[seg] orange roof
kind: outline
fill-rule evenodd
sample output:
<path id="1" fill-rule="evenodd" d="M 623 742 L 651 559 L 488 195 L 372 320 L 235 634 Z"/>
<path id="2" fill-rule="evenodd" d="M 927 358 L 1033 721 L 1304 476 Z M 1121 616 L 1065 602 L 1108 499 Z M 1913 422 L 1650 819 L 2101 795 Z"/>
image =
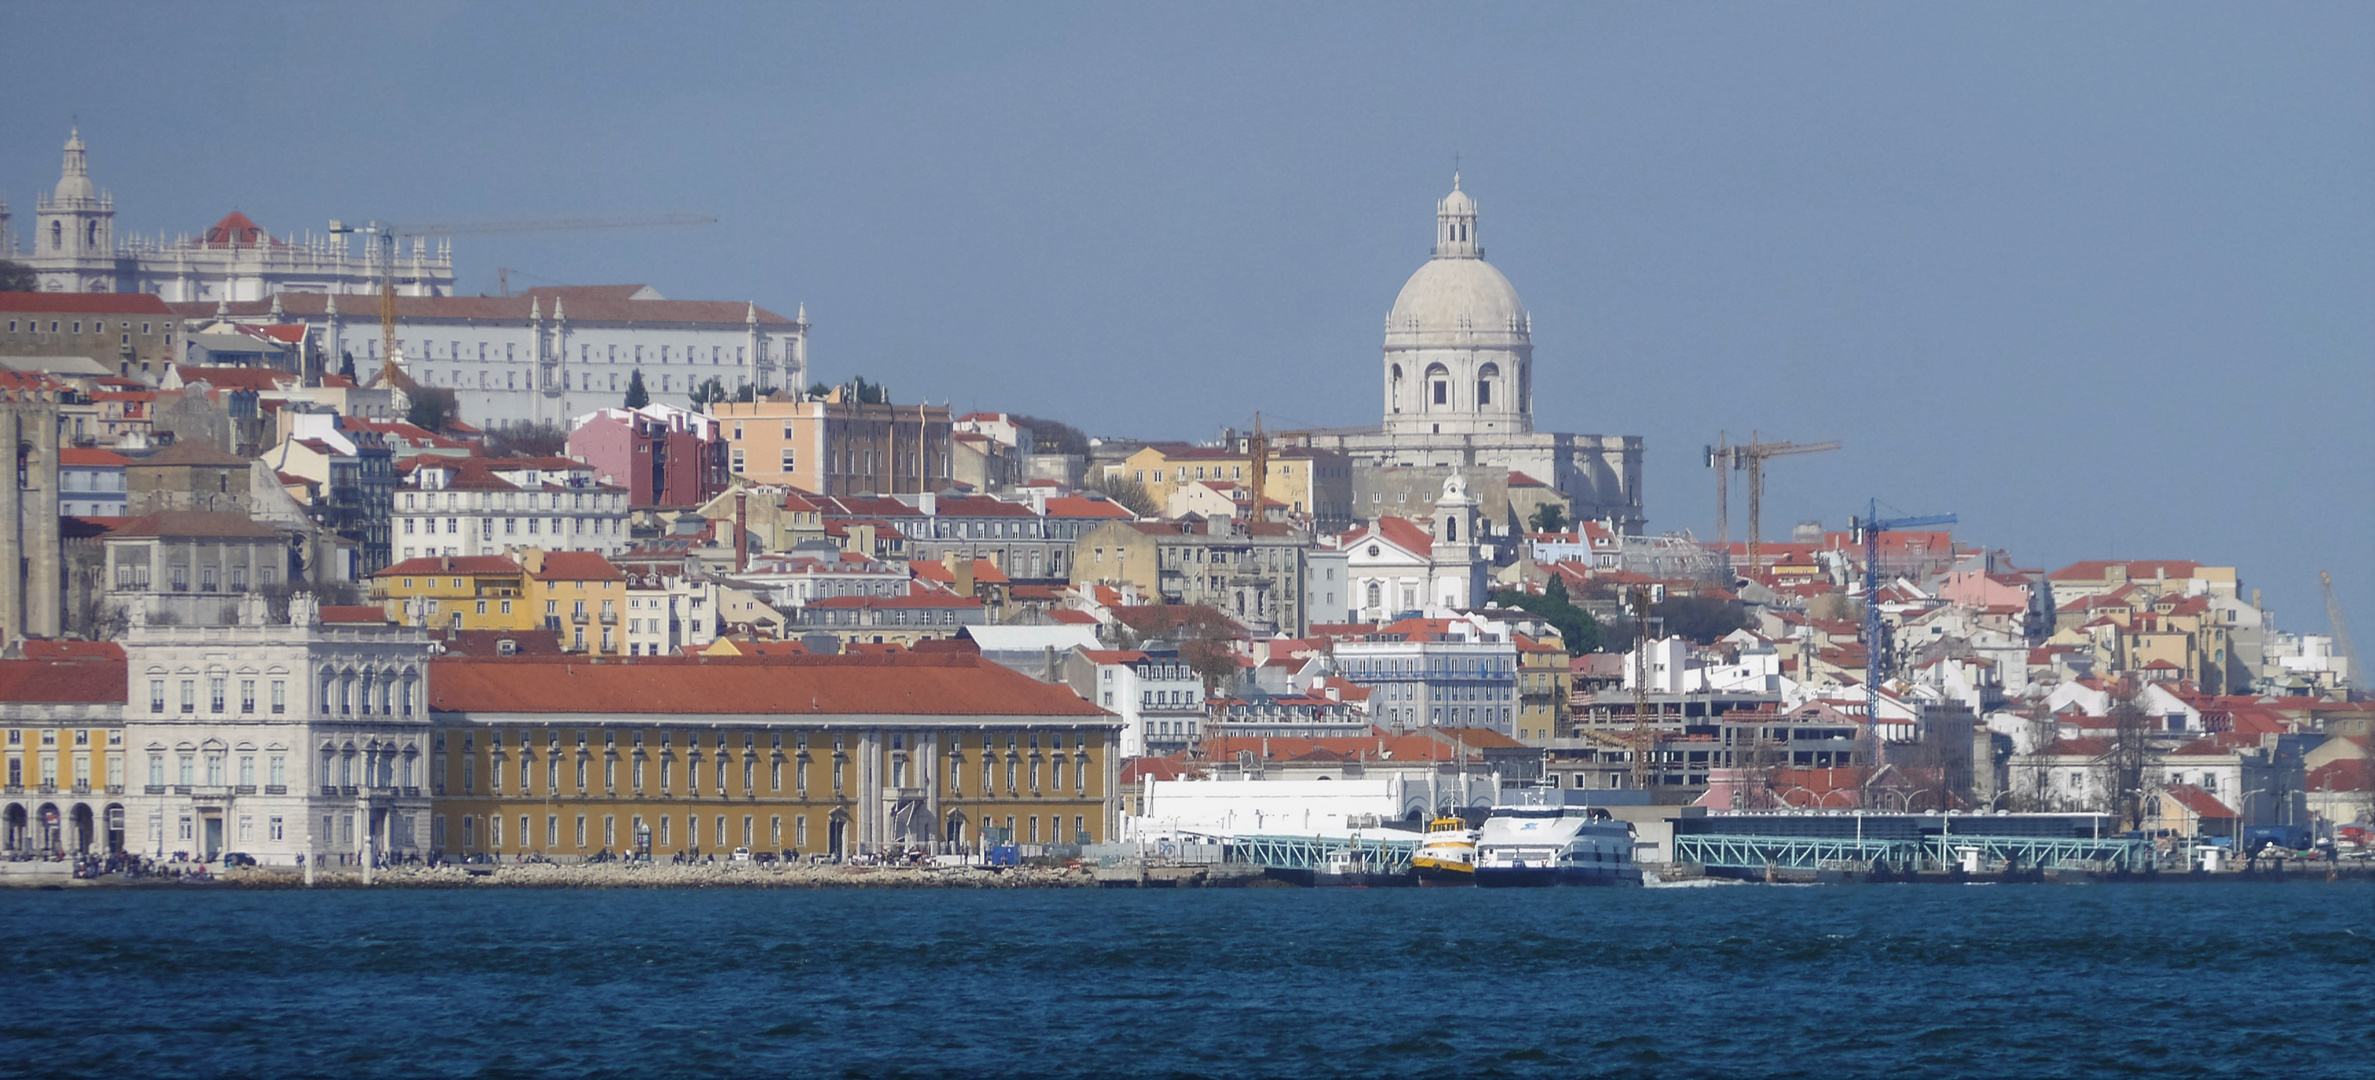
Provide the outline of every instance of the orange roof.
<path id="1" fill-rule="evenodd" d="M 58 450 L 58 463 L 65 466 L 96 467 L 122 467 L 129 464 L 131 459 L 107 450 L 66 447 Z"/>
<path id="2" fill-rule="evenodd" d="M 471 574 L 499 574 L 518 575 L 521 571 L 520 565 L 508 557 L 498 556 L 434 556 L 403 560 L 376 573 L 374 577 L 423 576 L 454 573 Z"/>
<path id="3" fill-rule="evenodd" d="M 22 651 L 26 660 L 124 660 L 126 655 L 121 645 L 113 641 L 29 640 L 23 643 Z"/>
<path id="4" fill-rule="evenodd" d="M 2190 578 L 2201 568 L 2201 564 L 2188 560 L 2085 560 L 2051 572 L 2046 576 L 2052 580 L 2105 580 L 2109 569 L 2115 566 L 2126 567 L 2126 578 L 2131 582 L 2150 580 L 2160 577 L 2177 578 Z"/>
<path id="5" fill-rule="evenodd" d="M 541 566 L 532 576 L 539 581 L 571 580 L 624 580 L 625 576 L 619 569 L 599 553 L 579 551 L 553 551 L 544 553 Z"/>
<path id="6" fill-rule="evenodd" d="M 2220 800 L 2196 785 L 2183 783 L 2166 784 L 2163 791 L 2175 801 L 2184 806 L 2200 818 L 2233 819 L 2237 814 Z"/>
<path id="7" fill-rule="evenodd" d="M 384 623 L 392 621 L 381 607 L 369 605 L 324 605 L 319 610 L 320 620 L 325 623 Z"/>
<path id="8" fill-rule="evenodd" d="M 1109 713 L 1077 697 L 1068 687 L 1046 684 L 969 654 L 904 652 L 884 655 L 751 658 L 731 657 L 668 657 L 594 661 L 537 657 L 432 661 L 430 684 L 432 711 L 473 713 L 582 714 L 611 717 L 645 715 L 870 716 L 973 716 L 1109 718 Z"/>
<path id="9" fill-rule="evenodd" d="M 64 660 L 24 659 L 20 660 L 0 660 L 0 701 L 93 704 L 121 703 L 125 701 L 128 686 L 126 664 L 122 659 L 98 660 Z"/>
<path id="10" fill-rule="evenodd" d="M 138 314 L 170 316 L 174 313 L 159 297 L 149 294 L 17 292 L 0 292 L 0 311 L 71 314 Z"/>

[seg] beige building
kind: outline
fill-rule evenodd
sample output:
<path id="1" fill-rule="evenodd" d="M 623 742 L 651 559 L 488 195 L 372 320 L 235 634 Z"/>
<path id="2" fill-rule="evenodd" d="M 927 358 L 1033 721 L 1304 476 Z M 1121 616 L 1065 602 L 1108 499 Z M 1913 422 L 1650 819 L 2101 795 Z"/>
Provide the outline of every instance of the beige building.
<path id="1" fill-rule="evenodd" d="M 1291 514 L 1314 518 L 1319 528 L 1331 531 L 1349 527 L 1354 514 L 1352 463 L 1341 454 L 1296 447 L 1280 447 L 1270 452 L 1263 498 L 1284 503 Z M 1119 468 L 1119 475 L 1142 485 L 1157 506 L 1168 506 L 1175 493 L 1200 481 L 1224 481 L 1252 488 L 1252 456 L 1241 440 L 1229 447 L 1202 447 L 1159 444 L 1147 446 L 1130 455 Z"/>
<path id="2" fill-rule="evenodd" d="M 821 399 L 767 400 L 715 404 L 710 412 L 722 422 L 729 445 L 729 466 L 733 474 L 761 484 L 787 485 L 805 492 L 829 496 L 937 492 L 951 485 L 951 415 L 946 406 L 859 403 L 849 399 L 847 388 L 836 388 Z"/>
<path id="3" fill-rule="evenodd" d="M 1309 535 L 1287 526 L 1229 521 L 1116 522 L 1093 528 L 1075 542 L 1070 581 L 1075 586 L 1099 584 L 1132 587 L 1150 603 L 1207 605 L 1261 634 L 1280 632 L 1299 637 L 1309 631 L 1311 618 L 1306 596 Z"/>

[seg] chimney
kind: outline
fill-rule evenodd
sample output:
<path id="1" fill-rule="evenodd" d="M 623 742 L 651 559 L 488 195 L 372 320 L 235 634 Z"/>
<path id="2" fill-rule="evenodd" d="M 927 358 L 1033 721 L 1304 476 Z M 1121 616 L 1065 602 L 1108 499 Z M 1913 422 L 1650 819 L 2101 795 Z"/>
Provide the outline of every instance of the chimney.
<path id="1" fill-rule="evenodd" d="M 947 552 L 943 556 L 942 562 L 952 576 L 952 589 L 958 596 L 973 596 L 975 592 L 975 577 L 972 557 L 955 552 Z"/>
<path id="2" fill-rule="evenodd" d="M 936 516 L 936 493 L 928 491 L 919 492 L 917 508 L 922 515 L 927 517 Z"/>
<path id="3" fill-rule="evenodd" d="M 747 499 L 747 488 L 736 491 L 733 537 L 734 549 L 734 563 L 737 574 L 746 571 L 748 563 Z"/>

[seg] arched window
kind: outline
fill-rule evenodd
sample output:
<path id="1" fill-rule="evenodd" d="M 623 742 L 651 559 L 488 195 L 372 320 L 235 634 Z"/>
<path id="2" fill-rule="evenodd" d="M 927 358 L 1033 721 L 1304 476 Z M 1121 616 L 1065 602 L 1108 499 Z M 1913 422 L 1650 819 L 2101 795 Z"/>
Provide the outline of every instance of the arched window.
<path id="1" fill-rule="evenodd" d="M 99 242 L 99 222 L 92 221 L 87 224 L 86 247 L 96 248 Z"/>
<path id="2" fill-rule="evenodd" d="M 1444 365 L 1439 363 L 1428 366 L 1426 377 L 1430 385 L 1430 402 L 1436 406 L 1446 406 L 1450 405 L 1448 390 L 1449 385 L 1448 370 Z"/>
<path id="3" fill-rule="evenodd" d="M 54 251 L 62 251 L 63 245 L 63 229 L 62 222 L 52 221 L 52 242 Z"/>
<path id="4" fill-rule="evenodd" d="M 1480 408 L 1492 404 L 1493 384 L 1500 374 L 1497 364 L 1487 362 L 1479 371 L 1478 375 L 1476 403 Z"/>
<path id="5" fill-rule="evenodd" d="M 1455 543 L 1459 542 L 1459 520 L 1456 515 L 1444 518 L 1445 542 Z"/>

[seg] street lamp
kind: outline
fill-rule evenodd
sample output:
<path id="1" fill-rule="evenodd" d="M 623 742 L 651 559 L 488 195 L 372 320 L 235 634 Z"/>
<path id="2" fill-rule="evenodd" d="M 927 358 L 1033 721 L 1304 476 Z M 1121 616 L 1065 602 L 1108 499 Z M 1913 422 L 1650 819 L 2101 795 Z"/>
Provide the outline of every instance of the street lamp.
<path id="1" fill-rule="evenodd" d="M 2235 845 L 2235 854 L 2239 856 L 2245 854 L 2241 846 L 2240 833 L 2244 820 L 2248 815 L 2249 800 L 2253 795 L 2273 794 L 2275 789 L 2265 788 L 2249 789 L 2241 794 L 2238 804 L 2238 813 L 2231 838 Z"/>

